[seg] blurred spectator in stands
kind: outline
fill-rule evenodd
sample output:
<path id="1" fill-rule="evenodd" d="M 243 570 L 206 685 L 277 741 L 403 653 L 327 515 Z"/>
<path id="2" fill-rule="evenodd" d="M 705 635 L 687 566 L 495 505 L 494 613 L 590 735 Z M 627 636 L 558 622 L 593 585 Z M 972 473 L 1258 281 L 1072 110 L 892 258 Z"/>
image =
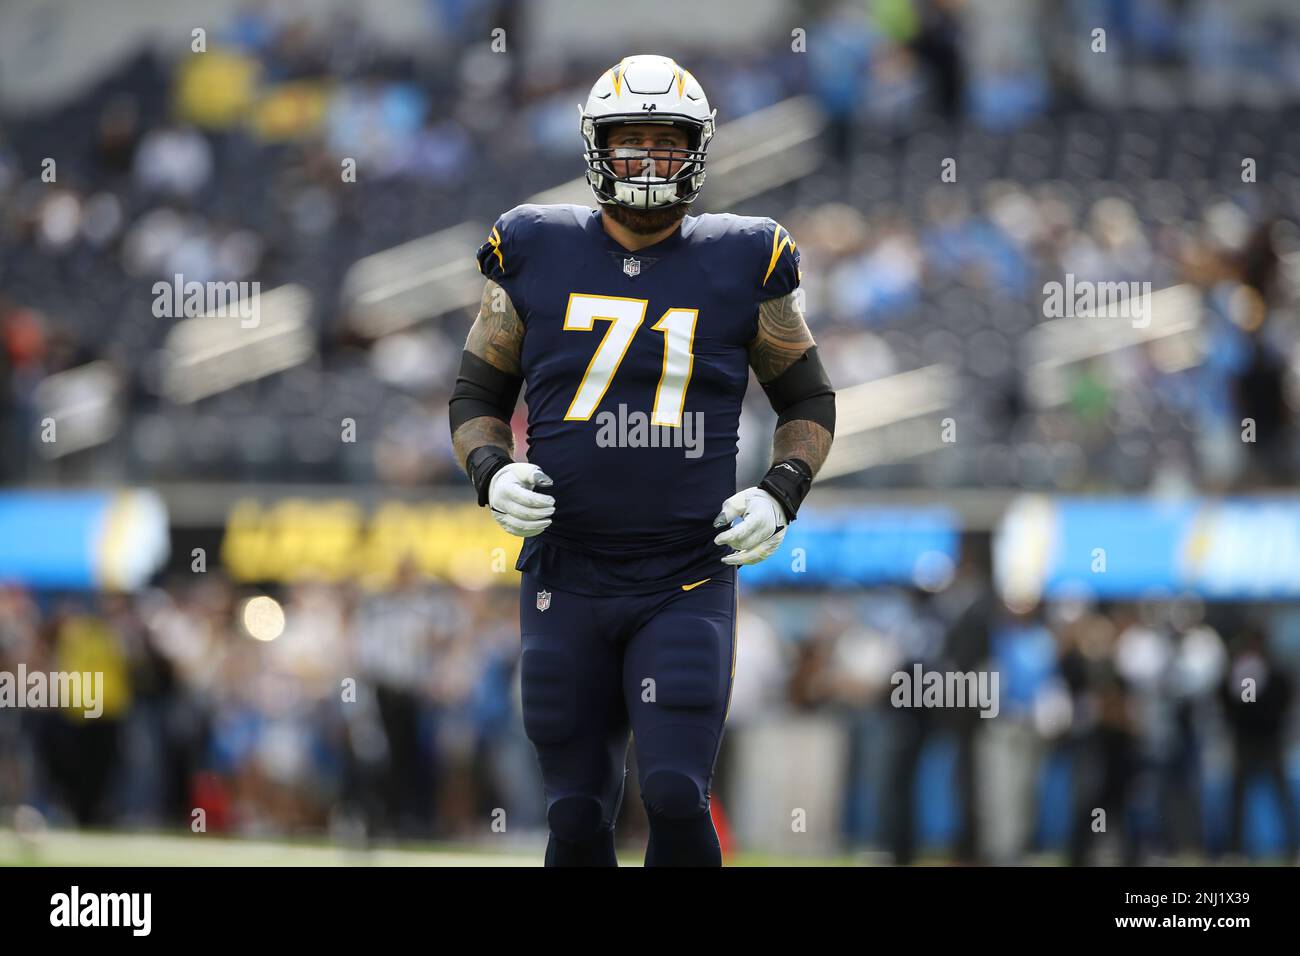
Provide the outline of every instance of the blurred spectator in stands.
<path id="1" fill-rule="evenodd" d="M 1236 855 L 1242 854 L 1248 791 L 1251 786 L 1263 782 L 1280 808 L 1288 862 L 1294 862 L 1300 846 L 1300 822 L 1285 768 L 1285 731 L 1294 692 L 1291 678 L 1272 653 L 1266 633 L 1256 623 L 1245 623 L 1237 632 L 1231 645 L 1231 657 L 1221 697 L 1233 744 L 1233 765 L 1231 795 L 1229 851 Z"/>
<path id="2" fill-rule="evenodd" d="M 58 256 L 66 253 L 73 248 L 81 236 L 82 214 L 82 199 L 80 194 L 70 189 L 55 187 L 48 191 L 38 203 L 36 211 L 35 236 L 37 246 L 49 255 Z"/>
<path id="3" fill-rule="evenodd" d="M 1163 277 L 1153 274 L 1152 254 L 1141 222 L 1131 203 L 1119 198 L 1109 197 L 1099 200 L 1089 209 L 1084 231 L 1075 233 L 1074 240 L 1062 251 L 1061 266 L 1063 272 L 1073 274 L 1076 281 L 1106 282 L 1125 281 L 1151 281 L 1156 288 L 1167 284 Z"/>
<path id="4" fill-rule="evenodd" d="M 78 826 L 102 826 L 113 820 L 118 808 L 111 805 L 115 777 L 120 768 L 123 723 L 132 703 L 129 663 L 120 637 L 104 618 L 70 602 L 48 625 L 45 636 L 49 649 L 46 671 L 97 675 L 99 716 L 87 716 L 87 707 L 66 706 L 41 713 L 38 737 L 43 765 L 56 793 L 71 811 Z"/>
<path id="5" fill-rule="evenodd" d="M 895 636 L 873 622 L 855 620 L 852 607 L 843 607 L 823 615 L 819 628 L 829 633 L 838 632 L 823 680 L 827 697 L 847 729 L 847 763 L 845 777 L 843 833 L 850 846 L 886 845 L 891 834 L 886 828 L 892 822 L 883 815 L 896 811 L 892 799 L 890 769 L 896 725 L 889 703 L 891 677 L 898 669 L 902 651 Z"/>
<path id="6" fill-rule="evenodd" d="M 328 110 L 326 142 L 334 156 L 354 159 L 359 170 L 369 177 L 382 178 L 401 173 L 423 127 L 427 106 L 423 94 L 411 84 L 385 82 L 374 78 L 346 85 L 333 96 Z"/>
<path id="7" fill-rule="evenodd" d="M 999 717 L 984 721 L 990 725 L 983 733 L 983 747 L 979 756 L 985 789 L 978 803 L 983 814 L 982 841 L 991 862 L 1005 864 L 1020 861 L 1033 846 L 1039 810 L 1036 783 L 1046 750 L 1043 715 L 1048 712 L 1042 705 L 1055 690 L 1054 682 L 1058 673 L 1055 640 L 1043 620 L 1043 608 L 1001 605 L 990 632 L 992 671 L 999 673 Z"/>
<path id="8" fill-rule="evenodd" d="M 843 259 L 834 270 L 831 292 L 833 309 L 837 316 L 863 325 L 880 325 L 918 302 L 924 257 L 913 232 L 898 216 L 881 216 L 878 222 L 867 224 L 867 231 L 871 237 L 860 255 Z"/>
<path id="9" fill-rule="evenodd" d="M 1247 352 L 1244 365 L 1233 379 L 1233 397 L 1246 440 L 1248 469 L 1245 480 L 1250 487 L 1269 488 L 1292 483 L 1296 475 L 1295 432 L 1295 413 L 1288 400 L 1289 361 L 1259 331 L 1247 337 Z M 1245 307 L 1253 310 L 1263 305 L 1246 291 L 1251 301 Z"/>
<path id="10" fill-rule="evenodd" d="M 1205 850 L 1205 829 L 1201 796 L 1203 786 L 1207 747 L 1214 732 L 1210 719 L 1214 713 L 1213 703 L 1222 682 L 1228 655 L 1219 633 L 1200 619 L 1201 606 L 1198 600 L 1171 601 L 1168 608 L 1170 625 L 1175 634 L 1174 656 L 1166 680 L 1171 700 L 1171 739 L 1160 767 L 1158 810 L 1161 827 L 1162 848 L 1174 856 Z"/>
<path id="11" fill-rule="evenodd" d="M 422 733 L 427 687 L 434 661 L 434 633 L 437 605 L 409 563 L 402 564 L 393 590 L 362 599 L 351 624 L 359 679 L 371 690 L 384 738 L 382 773 L 375 780 L 383 799 L 382 818 L 371 822 L 379 832 L 427 838 L 432 829 L 434 780 L 437 772 L 431 751 L 425 744 Z"/>
<path id="12" fill-rule="evenodd" d="M 912 48 L 925 67 L 931 83 L 931 96 L 937 112 L 947 120 L 957 120 L 963 110 L 965 94 L 961 37 L 961 14 L 966 0 L 921 0 L 918 4 L 919 29 L 911 41 Z"/>
<path id="13" fill-rule="evenodd" d="M 1253 422 L 1253 440 L 1246 443 L 1248 463 L 1247 482 L 1254 486 L 1268 487 L 1292 483 L 1297 475 L 1296 423 L 1290 365 L 1286 352 L 1296 343 L 1295 316 L 1288 310 L 1278 309 L 1284 293 L 1279 285 L 1280 262 L 1275 243 L 1283 223 L 1268 220 L 1255 227 L 1231 263 L 1242 281 L 1233 298 L 1233 317 L 1245 337 L 1245 353 L 1233 376 L 1231 396 L 1236 408 L 1236 420 Z"/>
<path id="14" fill-rule="evenodd" d="M 471 592 L 465 595 L 472 608 L 468 633 L 474 636 L 462 643 L 475 665 L 473 683 L 465 704 L 474 730 L 472 757 L 468 770 L 476 796 L 467 818 L 469 832 L 482 832 L 485 820 L 495 824 L 500 810 L 510 807 L 508 820 L 500 821 L 508 827 L 529 830 L 545 826 L 545 803 L 535 753 L 523 730 L 519 664 L 519 633 L 513 605 L 498 602 L 493 592 Z"/>
<path id="15" fill-rule="evenodd" d="M 963 20 L 966 29 L 963 42 L 968 114 L 979 124 L 989 129 L 1006 130 L 1023 124 L 1044 113 L 1051 102 L 1052 92 L 1048 74 L 1051 62 L 1040 32 L 1045 12 L 1044 6 L 1029 0 L 1002 0 L 995 17 L 986 16 L 980 4 L 972 4 Z"/>
<path id="16" fill-rule="evenodd" d="M 0 711 L 0 808 L 14 807 L 30 802 L 37 791 L 36 772 L 36 738 L 34 732 L 40 714 L 14 707 L 2 707 Z M 30 672 L 43 668 L 47 662 L 41 640 L 41 614 L 32 594 L 22 587 L 0 583 L 0 671 L 15 675 L 21 662 Z"/>
<path id="17" fill-rule="evenodd" d="M 413 137 L 403 164 L 403 171 L 413 176 L 425 179 L 431 183 L 446 188 L 451 188 L 462 182 L 470 171 L 473 154 L 471 141 L 465 130 L 453 120 L 440 119 L 432 111 L 423 126 Z"/>
<path id="18" fill-rule="evenodd" d="M 139 106 L 134 98 L 128 95 L 122 94 L 113 97 L 104 107 L 99 116 L 93 150 L 95 163 L 105 185 L 119 189 L 134 167 L 136 151 L 141 137 L 141 122 Z"/>
<path id="19" fill-rule="evenodd" d="M 770 51 L 763 49 L 738 51 L 735 55 L 719 59 L 708 88 L 719 90 L 716 94 L 710 92 L 711 101 L 726 105 L 728 119 L 735 119 L 779 102 L 787 94 L 786 83 L 779 68 L 774 70 Z"/>
<path id="20" fill-rule="evenodd" d="M 1091 862 L 1096 845 L 1114 833 L 1124 862 L 1130 866 L 1138 862 L 1139 844 L 1132 802 L 1138 770 L 1136 723 L 1132 693 L 1122 676 L 1116 658 L 1120 633 L 1136 621 L 1131 609 L 1118 608 L 1113 616 L 1085 614 L 1062 631 L 1060 669 L 1072 699 L 1071 743 L 1073 788 L 1067 860 L 1076 867 Z"/>
<path id="21" fill-rule="evenodd" d="M 915 861 L 919 846 L 918 790 L 920 761 L 927 746 L 940 724 L 940 711 L 924 706 L 896 706 L 894 697 L 905 674 L 909 689 L 915 679 L 914 666 L 920 665 L 924 673 L 937 669 L 941 662 L 942 628 L 918 592 L 884 591 L 866 616 L 865 624 L 886 636 L 894 651 L 896 668 L 889 678 L 889 687 L 882 690 L 879 704 L 887 728 L 883 773 L 885 784 L 881 793 L 882 842 L 889 849 L 896 865 L 907 865 Z"/>
<path id="22" fill-rule="evenodd" d="M 986 548 L 967 540 L 962 546 L 960 563 L 954 582 L 939 597 L 947 609 L 948 625 L 945 634 L 943 656 L 945 668 L 960 673 L 988 671 L 992 647 L 991 635 L 999 602 L 991 577 Z M 980 769 L 977 757 L 978 735 L 985 720 L 975 708 L 954 708 L 950 715 L 956 745 L 955 780 L 958 819 L 954 848 L 954 856 L 963 863 L 979 863 L 983 858 L 979 829 L 978 801 L 981 790 Z"/>
<path id="23" fill-rule="evenodd" d="M 971 285 L 990 286 L 1007 296 L 1023 296 L 1032 277 L 1028 264 L 1017 247 L 1004 232 L 977 211 L 964 193 L 940 186 L 931 188 L 926 195 L 926 223 L 921 239 L 927 265 L 932 274 L 964 277 Z"/>
<path id="24" fill-rule="evenodd" d="M 169 124 L 153 128 L 142 138 L 134 163 L 134 175 L 137 185 L 146 192 L 183 199 L 195 199 L 212 177 L 214 160 L 211 147 L 203 135 L 193 129 Z"/>
<path id="25" fill-rule="evenodd" d="M 818 53 L 810 62 L 811 88 L 827 117 L 828 152 L 833 160 L 848 164 L 855 149 L 855 126 L 863 98 L 863 78 L 868 75 L 872 53 L 878 41 L 861 9 L 851 4 L 843 3 L 837 5 L 827 17 L 814 24 L 807 39 L 809 45 L 816 45 Z"/>

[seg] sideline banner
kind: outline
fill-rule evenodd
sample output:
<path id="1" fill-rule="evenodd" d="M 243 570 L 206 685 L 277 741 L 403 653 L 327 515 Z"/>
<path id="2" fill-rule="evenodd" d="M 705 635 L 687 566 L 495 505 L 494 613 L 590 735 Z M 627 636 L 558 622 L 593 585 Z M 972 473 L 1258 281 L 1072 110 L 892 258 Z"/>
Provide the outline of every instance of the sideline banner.
<path id="1" fill-rule="evenodd" d="M 269 501 L 246 499 L 234 503 L 221 536 L 220 564 L 234 580 L 244 582 L 289 582 L 298 580 L 353 581 L 367 588 L 387 588 L 404 565 L 426 578 L 473 588 L 518 584 L 515 564 L 522 541 L 502 531 L 483 510 L 469 503 L 385 501 L 370 509 L 344 498 L 324 499 L 287 498 Z M 790 528 L 781 550 L 765 563 L 741 569 L 742 580 L 750 587 L 850 587 L 889 583 L 937 586 L 945 582 L 957 560 L 960 532 L 958 516 L 945 508 L 875 508 L 806 509 Z M 188 542 L 176 541 L 177 558 L 187 560 Z"/>
<path id="2" fill-rule="evenodd" d="M 168 516 L 165 504 L 155 492 L 144 490 L 123 490 L 111 492 L 25 491 L 0 491 L 0 582 L 15 582 L 34 588 L 85 590 L 130 590 L 143 586 L 168 558 Z"/>
<path id="3" fill-rule="evenodd" d="M 1134 599 L 1189 592 L 1210 600 L 1276 600 L 1300 597 L 1300 500 L 1279 498 L 1237 499 L 1061 498 L 1027 495 L 1012 502 L 994 535 L 994 566 L 1000 592 L 1018 603 L 1049 597 Z"/>

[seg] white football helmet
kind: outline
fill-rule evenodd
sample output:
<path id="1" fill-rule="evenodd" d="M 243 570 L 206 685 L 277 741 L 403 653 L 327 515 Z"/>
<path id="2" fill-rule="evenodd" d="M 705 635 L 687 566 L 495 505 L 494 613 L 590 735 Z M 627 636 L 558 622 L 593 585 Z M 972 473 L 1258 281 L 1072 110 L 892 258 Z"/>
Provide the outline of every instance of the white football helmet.
<path id="1" fill-rule="evenodd" d="M 694 201 L 704 183 L 707 149 L 714 133 L 716 111 L 710 111 L 705 93 L 693 76 L 669 57 L 654 55 L 628 56 L 603 74 L 592 89 L 585 107 L 580 107 L 580 129 L 586 145 L 587 179 L 598 201 L 637 209 L 664 208 Z M 654 149 L 657 157 L 681 164 L 674 174 L 665 178 L 655 174 L 654 163 L 646 163 L 647 170 L 634 176 L 617 176 L 609 161 L 634 159 L 646 155 L 642 150 L 615 150 L 606 146 L 611 127 L 628 123 L 663 123 L 684 129 L 689 136 L 687 149 Z"/>

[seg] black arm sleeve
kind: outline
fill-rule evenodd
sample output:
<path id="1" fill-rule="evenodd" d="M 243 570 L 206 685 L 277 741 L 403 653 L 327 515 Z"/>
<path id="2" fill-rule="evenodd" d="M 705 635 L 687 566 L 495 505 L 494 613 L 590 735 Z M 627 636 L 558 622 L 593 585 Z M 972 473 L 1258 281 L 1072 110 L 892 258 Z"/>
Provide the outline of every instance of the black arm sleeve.
<path id="1" fill-rule="evenodd" d="M 493 417 L 509 423 L 522 386 L 522 378 L 500 370 L 468 351 L 464 351 L 459 373 L 449 403 L 449 420 L 452 434 L 466 422 L 478 417 Z"/>
<path id="2" fill-rule="evenodd" d="M 814 345 L 780 375 L 762 386 L 778 418 L 778 428 L 791 421 L 804 420 L 816 423 L 833 435 L 835 423 L 835 394 Z M 811 488 L 813 476 L 811 466 L 798 458 L 775 462 L 757 486 L 769 492 L 780 502 L 790 522 L 795 520 L 799 507 Z"/>
<path id="3" fill-rule="evenodd" d="M 502 371 L 468 351 L 463 351 L 460 371 L 449 402 L 449 423 L 453 436 L 463 423 L 479 417 L 493 417 L 509 424 L 522 384 L 521 378 Z M 492 477 L 502 468 L 511 463 L 512 459 L 505 449 L 490 444 L 471 450 L 466 463 L 469 476 L 476 490 L 479 506 L 487 505 L 487 494 Z"/>
<path id="4" fill-rule="evenodd" d="M 833 435 L 835 422 L 835 394 L 817 352 L 817 346 L 812 346 L 780 375 L 762 386 L 774 410 L 778 415 L 778 428 L 790 421 L 801 420 L 814 421 Z"/>

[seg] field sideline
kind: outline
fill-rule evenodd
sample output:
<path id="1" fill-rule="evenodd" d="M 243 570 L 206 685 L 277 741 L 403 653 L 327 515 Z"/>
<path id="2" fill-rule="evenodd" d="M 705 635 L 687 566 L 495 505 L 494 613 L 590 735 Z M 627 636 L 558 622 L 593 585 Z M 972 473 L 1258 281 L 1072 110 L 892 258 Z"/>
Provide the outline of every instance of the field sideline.
<path id="1" fill-rule="evenodd" d="M 0 866 L 403 866 L 426 867 L 540 867 L 545 845 L 528 846 L 516 843 L 507 852 L 468 845 L 426 845 L 398 848 L 350 849 L 325 842 L 236 839 L 216 836 L 52 830 L 33 838 L 20 835 L 8 828 L 0 828 Z M 731 866 L 851 866 L 863 861 L 850 857 L 789 857 L 760 854 L 735 854 L 725 862 Z M 618 852 L 621 866 L 641 866 L 644 850 L 627 846 Z"/>

